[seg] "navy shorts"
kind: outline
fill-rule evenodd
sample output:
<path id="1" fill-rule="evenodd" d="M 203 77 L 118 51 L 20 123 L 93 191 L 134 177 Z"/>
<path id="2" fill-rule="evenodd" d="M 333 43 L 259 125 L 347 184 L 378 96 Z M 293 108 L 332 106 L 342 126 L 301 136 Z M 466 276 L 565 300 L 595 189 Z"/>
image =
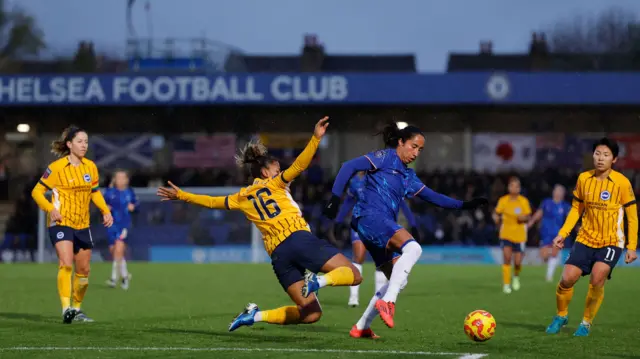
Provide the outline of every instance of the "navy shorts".
<path id="1" fill-rule="evenodd" d="M 622 255 L 622 248 L 614 246 L 609 246 L 601 248 L 592 248 L 581 243 L 575 242 L 565 264 L 570 264 L 582 269 L 582 276 L 588 275 L 591 273 L 593 266 L 596 262 L 603 262 L 609 265 L 611 269 L 609 276 L 609 280 L 611 277 L 611 273 Z"/>
<path id="2" fill-rule="evenodd" d="M 277 246 L 271 255 L 272 266 L 278 280 L 285 291 L 293 284 L 304 279 L 305 269 L 315 273 L 319 273 L 321 269 L 331 258 L 340 253 L 339 250 L 328 242 L 318 238 L 310 232 L 301 230 L 293 233 Z"/>
<path id="3" fill-rule="evenodd" d="M 511 247 L 513 252 L 518 253 L 524 253 L 526 248 L 526 243 L 524 242 L 519 243 L 513 242 L 509 240 L 504 239 L 500 239 L 500 247 L 503 248 L 507 247 Z"/>
<path id="4" fill-rule="evenodd" d="M 93 243 L 91 232 L 89 228 L 81 229 L 76 229 L 65 226 L 53 226 L 49 228 L 49 236 L 51 243 L 55 246 L 56 243 L 62 241 L 73 241 L 73 246 L 74 254 L 78 253 L 80 249 L 93 249 L 94 244 Z"/>
<path id="5" fill-rule="evenodd" d="M 391 261 L 395 258 L 400 256 L 400 253 L 387 250 L 387 245 L 389 241 L 397 231 L 403 228 L 393 220 L 370 216 L 364 216 L 352 219 L 352 228 L 356 230 L 365 247 L 370 254 L 377 268 Z"/>
<path id="6" fill-rule="evenodd" d="M 124 227 L 117 227 L 114 225 L 107 229 L 109 245 L 110 246 L 114 245 L 116 241 L 120 240 L 125 242 L 128 236 L 128 228 Z"/>

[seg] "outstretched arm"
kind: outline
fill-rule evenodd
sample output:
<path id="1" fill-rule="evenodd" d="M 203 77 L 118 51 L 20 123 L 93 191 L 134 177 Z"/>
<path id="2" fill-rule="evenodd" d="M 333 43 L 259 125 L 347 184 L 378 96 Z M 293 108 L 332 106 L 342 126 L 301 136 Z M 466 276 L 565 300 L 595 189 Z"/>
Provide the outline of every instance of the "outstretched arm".
<path id="1" fill-rule="evenodd" d="M 181 190 L 177 192 L 177 199 L 184 201 L 188 203 L 194 204 L 214 209 L 230 209 L 228 205 L 228 196 L 217 196 L 199 195 L 187 192 Z"/>
<path id="2" fill-rule="evenodd" d="M 226 196 L 217 196 L 199 195 L 183 191 L 170 181 L 168 183 L 170 187 L 159 187 L 156 194 L 161 198 L 161 201 L 180 200 L 193 204 L 215 209 L 238 209 L 238 193 L 233 194 Z"/>
<path id="3" fill-rule="evenodd" d="M 362 171 L 366 171 L 374 169 L 372 162 L 365 156 L 361 156 L 346 162 L 342 165 L 336 177 L 332 188 L 332 192 L 334 196 L 341 197 L 343 193 L 346 186 L 353 175 L 357 172 Z"/>
<path id="4" fill-rule="evenodd" d="M 487 204 L 489 202 L 484 198 L 475 198 L 470 201 L 465 202 L 463 201 L 457 200 L 434 191 L 428 187 L 418 178 L 416 174 L 412 170 L 412 177 L 408 191 L 407 198 L 417 197 L 416 196 L 439 207 L 447 209 L 473 209 Z"/>
<path id="5" fill-rule="evenodd" d="M 447 209 L 462 209 L 464 201 L 457 200 L 452 198 L 436 192 L 429 188 L 424 184 L 422 188 L 413 196 L 418 196 L 418 197 L 439 207 Z"/>
<path id="6" fill-rule="evenodd" d="M 323 117 L 316 125 L 313 136 L 301 154 L 299 155 L 291 166 L 281 173 L 280 177 L 284 185 L 297 177 L 307 169 L 316 153 L 320 141 L 326 132 L 328 125 L 328 117 Z"/>

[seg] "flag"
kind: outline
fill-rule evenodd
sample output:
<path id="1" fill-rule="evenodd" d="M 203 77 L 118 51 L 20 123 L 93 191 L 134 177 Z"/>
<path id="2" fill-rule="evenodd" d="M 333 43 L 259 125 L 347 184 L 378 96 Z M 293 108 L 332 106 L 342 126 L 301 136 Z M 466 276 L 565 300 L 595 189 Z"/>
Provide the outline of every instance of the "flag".
<path id="1" fill-rule="evenodd" d="M 640 135 L 630 134 L 612 134 L 607 137 L 613 140 L 617 141 L 620 149 L 617 161 L 613 168 L 624 170 L 622 169 L 640 169 Z"/>
<path id="2" fill-rule="evenodd" d="M 120 135 L 92 135 L 90 142 L 91 150 L 91 154 L 98 168 L 115 169 L 133 169 L 153 167 L 155 163 L 154 157 L 155 151 L 152 143 L 154 135 L 124 134 Z"/>
<path id="3" fill-rule="evenodd" d="M 532 135 L 501 133 L 480 133 L 473 136 L 473 167 L 475 171 L 496 173 L 495 172 L 515 170 L 518 171 L 530 171 L 535 167 L 536 153 L 536 136 Z"/>
<path id="4" fill-rule="evenodd" d="M 186 136 L 182 136 L 173 140 L 173 166 L 180 168 L 229 168 L 235 165 L 234 155 L 236 154 L 236 136 L 233 134 L 217 134 L 209 136 L 198 136 L 192 137 Z"/>

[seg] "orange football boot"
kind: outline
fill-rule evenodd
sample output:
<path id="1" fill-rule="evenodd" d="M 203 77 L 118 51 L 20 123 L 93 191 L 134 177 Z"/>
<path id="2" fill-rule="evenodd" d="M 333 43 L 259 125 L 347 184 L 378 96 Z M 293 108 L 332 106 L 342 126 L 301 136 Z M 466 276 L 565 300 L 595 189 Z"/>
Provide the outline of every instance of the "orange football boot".
<path id="1" fill-rule="evenodd" d="M 374 339 L 381 338 L 373 332 L 370 328 L 360 330 L 359 328 L 358 330 L 356 325 L 354 325 L 351 329 L 349 333 L 350 336 L 354 338 L 367 338 Z"/>
<path id="2" fill-rule="evenodd" d="M 395 304 L 391 302 L 386 302 L 380 299 L 375 302 L 375 307 L 384 323 L 390 328 L 394 327 Z"/>

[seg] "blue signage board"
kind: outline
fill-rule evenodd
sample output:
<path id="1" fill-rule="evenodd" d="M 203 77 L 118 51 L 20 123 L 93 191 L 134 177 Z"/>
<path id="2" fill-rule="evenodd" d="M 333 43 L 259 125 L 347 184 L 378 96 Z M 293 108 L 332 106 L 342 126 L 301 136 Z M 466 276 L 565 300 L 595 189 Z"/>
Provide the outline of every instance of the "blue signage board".
<path id="1" fill-rule="evenodd" d="M 269 105 L 325 105 L 329 104 L 362 105 L 487 105 L 495 104 L 522 105 L 530 104 L 567 105 L 625 104 L 640 105 L 640 73 L 537 73 L 526 73 L 373 74 L 254 74 L 182 75 L 174 76 L 127 74 L 85 75 L 0 76 L 0 106 L 96 105 L 111 106 L 156 105 L 235 105 L 244 104 Z"/>

